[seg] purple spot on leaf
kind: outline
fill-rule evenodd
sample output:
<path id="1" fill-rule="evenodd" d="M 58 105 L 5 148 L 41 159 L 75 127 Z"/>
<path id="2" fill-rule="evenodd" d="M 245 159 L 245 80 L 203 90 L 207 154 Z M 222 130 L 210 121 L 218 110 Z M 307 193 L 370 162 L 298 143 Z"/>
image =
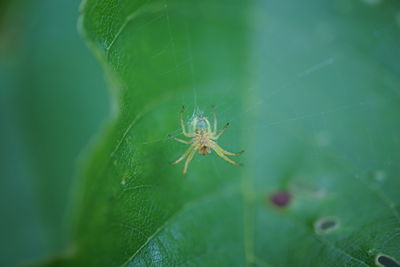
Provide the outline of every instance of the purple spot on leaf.
<path id="1" fill-rule="evenodd" d="M 270 201 L 275 205 L 279 207 L 284 207 L 288 205 L 291 199 L 291 195 L 287 192 L 279 192 L 274 194 L 270 197 Z"/>

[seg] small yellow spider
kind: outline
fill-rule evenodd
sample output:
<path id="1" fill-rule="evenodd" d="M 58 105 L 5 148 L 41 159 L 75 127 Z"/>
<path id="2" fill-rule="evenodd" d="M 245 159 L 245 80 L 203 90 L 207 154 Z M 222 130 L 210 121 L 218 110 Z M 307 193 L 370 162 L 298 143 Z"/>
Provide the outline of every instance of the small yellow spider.
<path id="1" fill-rule="evenodd" d="M 187 157 L 183 170 L 183 175 L 186 175 L 188 166 L 190 162 L 193 158 L 197 149 L 201 155 L 205 155 L 211 153 L 212 148 L 217 154 L 219 156 L 226 161 L 236 166 L 240 166 L 240 164 L 230 159 L 225 155 L 236 156 L 241 154 L 245 151 L 243 151 L 236 153 L 228 152 L 223 149 L 215 142 L 223 133 L 229 125 L 228 122 L 217 134 L 217 120 L 215 110 L 213 111 L 214 117 L 214 126 L 212 130 L 211 129 L 210 123 L 207 118 L 201 115 L 195 117 L 191 120 L 189 132 L 187 132 L 184 123 L 184 107 L 182 107 L 180 114 L 180 122 L 183 134 L 186 138 L 187 137 L 192 139 L 189 141 L 183 140 L 172 136 L 170 137 L 179 142 L 190 145 L 190 146 L 184 153 L 180 158 L 169 164 L 176 164 L 182 161 Z"/>

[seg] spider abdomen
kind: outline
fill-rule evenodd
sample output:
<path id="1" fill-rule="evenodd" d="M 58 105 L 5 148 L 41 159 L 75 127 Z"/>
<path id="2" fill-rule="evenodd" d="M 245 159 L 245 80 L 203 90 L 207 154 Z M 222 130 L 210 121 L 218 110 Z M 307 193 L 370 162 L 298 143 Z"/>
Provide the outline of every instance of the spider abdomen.
<path id="1" fill-rule="evenodd" d="M 199 152 L 201 155 L 205 155 L 210 153 L 211 152 L 210 147 L 206 146 L 202 146 L 199 150 Z"/>
<path id="2" fill-rule="evenodd" d="M 203 155 L 205 155 L 211 153 L 210 145 L 209 143 L 209 139 L 208 134 L 202 131 L 200 131 L 197 134 L 196 138 L 195 136 L 195 142 L 197 145 L 197 149 L 198 149 L 200 154 Z"/>

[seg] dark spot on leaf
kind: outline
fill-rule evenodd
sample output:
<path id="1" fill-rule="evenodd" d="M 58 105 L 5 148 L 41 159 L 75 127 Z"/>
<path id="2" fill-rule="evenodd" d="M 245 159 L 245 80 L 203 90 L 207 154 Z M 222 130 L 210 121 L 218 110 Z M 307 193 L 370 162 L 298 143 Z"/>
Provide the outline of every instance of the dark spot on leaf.
<path id="1" fill-rule="evenodd" d="M 400 267 L 400 264 L 397 262 L 392 258 L 386 255 L 380 254 L 378 254 L 375 260 L 375 261 L 378 266 L 389 267 Z"/>
<path id="2" fill-rule="evenodd" d="M 279 192 L 274 194 L 270 197 L 270 201 L 275 205 L 279 207 L 284 207 L 288 205 L 291 199 L 291 195 L 287 192 Z"/>
<path id="3" fill-rule="evenodd" d="M 315 232 L 318 234 L 325 234 L 330 232 L 338 228 L 340 224 L 338 219 L 334 217 L 325 217 L 316 221 L 314 225 Z"/>

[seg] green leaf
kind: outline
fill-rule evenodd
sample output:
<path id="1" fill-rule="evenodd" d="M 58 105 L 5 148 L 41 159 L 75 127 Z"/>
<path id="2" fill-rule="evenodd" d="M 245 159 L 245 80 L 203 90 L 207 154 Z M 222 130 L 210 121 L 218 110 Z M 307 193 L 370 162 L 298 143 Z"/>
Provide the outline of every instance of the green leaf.
<path id="1" fill-rule="evenodd" d="M 113 118 L 85 168 L 79 197 L 74 252 L 69 261 L 72 265 L 113 266 L 117 265 L 140 266 L 372 266 L 381 253 L 400 263 L 399 173 L 400 169 L 400 92 L 399 3 L 395 1 L 240 1 L 110 1 L 88 0 L 82 5 L 80 26 L 90 45 L 105 68 L 115 95 L 115 110 Z M 235 152 L 244 149 L 246 153 L 234 159 L 245 164 L 241 167 L 232 166 L 214 154 L 205 156 L 197 155 L 190 164 L 187 177 L 182 177 L 182 165 L 168 165 L 188 148 L 168 138 L 168 134 L 180 136 L 179 111 L 182 105 L 186 106 L 185 122 L 198 108 L 211 118 L 212 104 L 216 106 L 219 127 L 230 121 L 230 127 L 218 141 L 223 148 Z"/>

